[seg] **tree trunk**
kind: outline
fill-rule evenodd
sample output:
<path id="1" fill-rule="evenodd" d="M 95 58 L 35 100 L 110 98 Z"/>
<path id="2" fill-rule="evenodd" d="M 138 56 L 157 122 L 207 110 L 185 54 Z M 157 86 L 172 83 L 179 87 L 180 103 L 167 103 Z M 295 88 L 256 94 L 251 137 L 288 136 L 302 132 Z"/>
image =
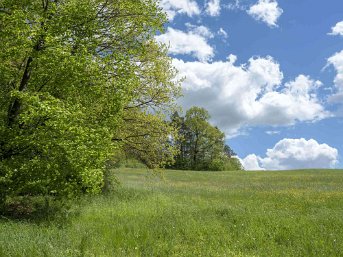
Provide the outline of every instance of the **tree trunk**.
<path id="1" fill-rule="evenodd" d="M 19 99 L 17 97 L 10 106 L 8 112 L 8 126 L 11 127 L 19 114 L 21 107 L 21 103 Z M 20 84 L 18 91 L 24 91 L 27 87 L 30 77 L 30 64 L 32 63 L 33 59 L 32 57 L 29 57 L 26 62 L 25 68 Z"/>

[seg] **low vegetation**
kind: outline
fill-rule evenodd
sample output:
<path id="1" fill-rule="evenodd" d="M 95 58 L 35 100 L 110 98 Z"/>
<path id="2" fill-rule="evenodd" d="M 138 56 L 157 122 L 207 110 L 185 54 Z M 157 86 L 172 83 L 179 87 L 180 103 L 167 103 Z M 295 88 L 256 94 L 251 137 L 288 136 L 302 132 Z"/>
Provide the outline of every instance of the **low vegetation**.
<path id="1" fill-rule="evenodd" d="M 221 172 L 167 171 L 160 174 L 140 169 L 117 169 L 112 174 L 120 181 L 120 185 L 116 185 L 105 195 L 88 197 L 75 201 L 70 209 L 53 218 L 46 218 L 41 221 L 21 221 L 0 219 L 0 256 L 152 256 L 341 256 L 343 249 L 343 171 L 333 170 L 292 171 L 278 172 Z"/>

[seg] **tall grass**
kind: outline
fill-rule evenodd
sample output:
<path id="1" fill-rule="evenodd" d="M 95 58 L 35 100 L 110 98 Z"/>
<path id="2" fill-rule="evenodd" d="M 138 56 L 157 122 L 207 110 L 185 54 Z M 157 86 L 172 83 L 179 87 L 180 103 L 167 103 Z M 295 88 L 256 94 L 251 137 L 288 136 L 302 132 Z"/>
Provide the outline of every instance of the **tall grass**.
<path id="1" fill-rule="evenodd" d="M 4 219 L 0 221 L 0 256 L 342 256 L 343 250 L 343 171 L 328 170 L 273 172 L 215 172 L 167 171 L 161 174 L 156 174 L 140 169 L 121 169 L 113 171 L 121 184 L 105 195 L 78 200 L 66 214 L 65 219 L 56 219 L 49 222 L 36 223 L 20 221 L 12 221 Z"/>

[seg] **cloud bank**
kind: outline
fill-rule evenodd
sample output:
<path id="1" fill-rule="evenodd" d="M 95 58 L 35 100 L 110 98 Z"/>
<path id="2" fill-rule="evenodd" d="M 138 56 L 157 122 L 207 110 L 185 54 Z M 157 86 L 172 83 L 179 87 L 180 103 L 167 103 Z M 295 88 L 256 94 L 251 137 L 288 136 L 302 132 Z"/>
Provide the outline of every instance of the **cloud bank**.
<path id="1" fill-rule="evenodd" d="M 272 149 L 268 149 L 264 158 L 253 154 L 249 155 L 241 161 L 246 170 L 283 170 L 290 169 L 325 168 L 334 168 L 338 161 L 338 150 L 326 144 L 320 144 L 314 139 L 307 140 L 303 138 L 299 139 L 289 139 L 285 138 L 277 143 Z"/>
<path id="2" fill-rule="evenodd" d="M 319 100 L 316 93 L 318 88 L 322 85 L 320 81 L 313 80 L 308 76 L 300 75 L 293 80 L 284 84 L 282 83 L 283 77 L 279 64 L 270 56 L 251 58 L 246 64 L 240 65 L 235 65 L 236 56 L 230 55 L 227 61 L 219 61 L 210 63 L 206 62 L 187 62 L 177 59 L 173 59 L 173 64 L 179 71 L 179 76 L 186 78 L 183 84 L 183 89 L 184 97 L 179 100 L 185 109 L 187 109 L 194 105 L 204 107 L 211 113 L 213 122 L 226 132 L 229 138 L 236 135 L 242 127 L 247 126 L 265 125 L 280 126 L 292 125 L 300 121 L 316 121 L 330 116 Z"/>

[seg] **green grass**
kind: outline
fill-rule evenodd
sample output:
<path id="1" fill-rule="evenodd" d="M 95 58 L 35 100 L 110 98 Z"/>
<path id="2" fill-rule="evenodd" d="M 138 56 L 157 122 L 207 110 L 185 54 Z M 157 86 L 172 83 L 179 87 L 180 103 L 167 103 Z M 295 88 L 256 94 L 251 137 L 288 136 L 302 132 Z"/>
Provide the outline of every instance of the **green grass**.
<path id="1" fill-rule="evenodd" d="M 50 222 L 34 223 L 19 221 L 0 220 L 0 256 L 151 256 L 343 256 L 343 171 L 332 170 L 266 172 L 218 172 L 166 171 L 160 176 L 144 170 L 130 169 L 114 170 L 122 186 L 117 186 L 113 192 L 105 196 L 93 197 L 76 202 L 67 219 L 57 219 Z"/>

